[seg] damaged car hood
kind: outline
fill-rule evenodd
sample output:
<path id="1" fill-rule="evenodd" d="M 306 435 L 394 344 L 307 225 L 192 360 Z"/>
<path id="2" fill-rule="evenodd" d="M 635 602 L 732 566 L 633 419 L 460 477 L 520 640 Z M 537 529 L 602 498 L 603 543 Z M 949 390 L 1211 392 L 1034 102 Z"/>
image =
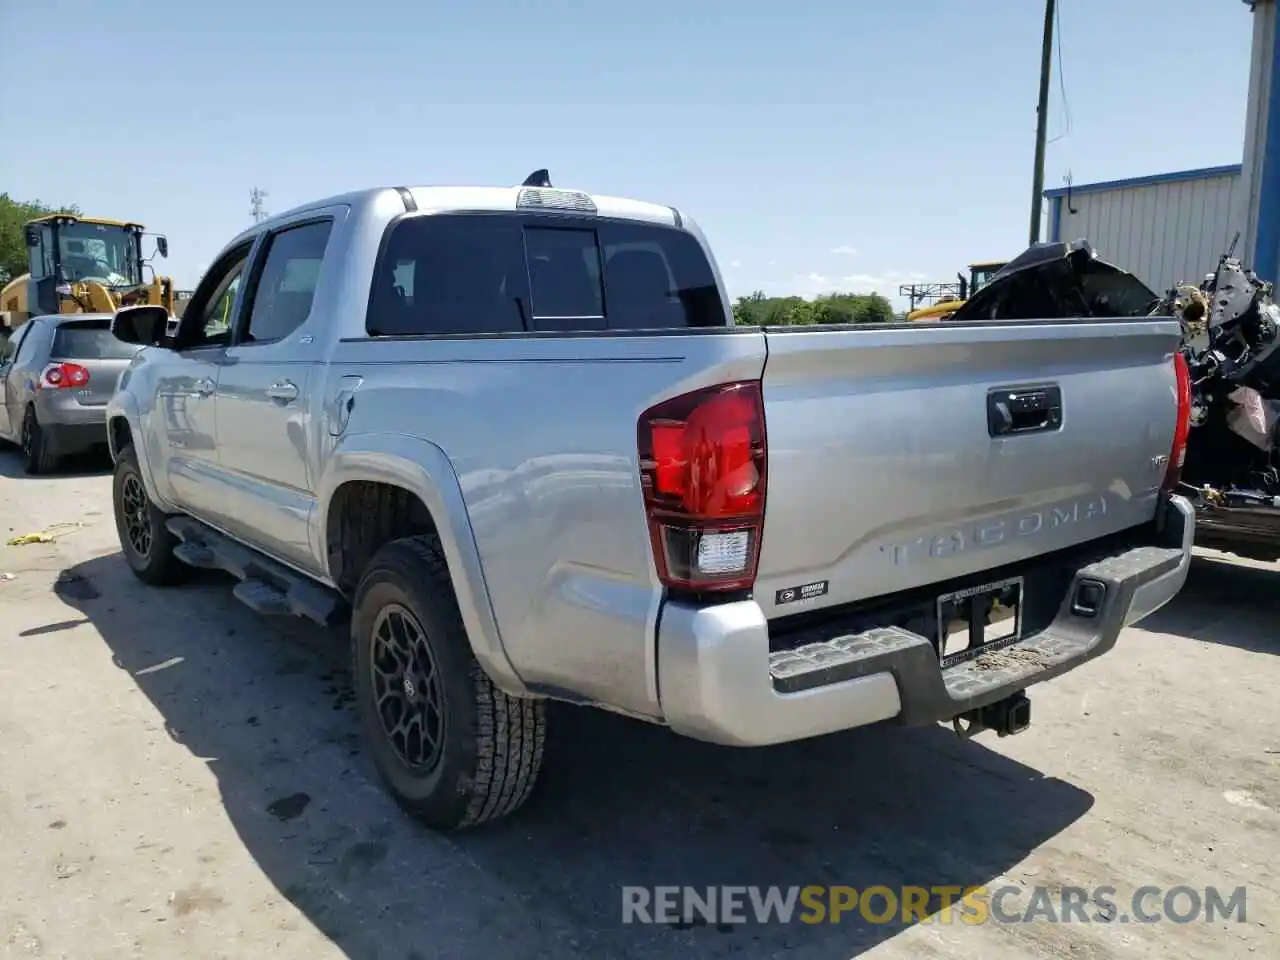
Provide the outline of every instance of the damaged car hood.
<path id="1" fill-rule="evenodd" d="M 1096 257 L 1087 240 L 1035 244 L 1011 261 L 954 313 L 949 322 L 970 321 L 1053 319 L 1081 317 L 1113 318 L 1149 315 L 1161 299 L 1133 274 Z"/>

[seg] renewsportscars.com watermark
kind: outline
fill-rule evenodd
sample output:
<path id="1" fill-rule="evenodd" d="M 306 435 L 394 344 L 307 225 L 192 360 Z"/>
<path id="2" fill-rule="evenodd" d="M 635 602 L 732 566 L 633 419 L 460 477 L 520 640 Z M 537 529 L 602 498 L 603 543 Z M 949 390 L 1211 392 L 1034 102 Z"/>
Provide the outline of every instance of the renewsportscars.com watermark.
<path id="1" fill-rule="evenodd" d="M 1024 923 L 1209 923 L 1246 920 L 1246 888 L 1240 887 L 1225 891 L 1212 886 L 1197 888 L 1185 885 L 1169 887 L 1141 886 L 1120 897 L 1115 887 L 929 886 L 890 887 L 877 885 L 860 890 L 850 886 L 721 886 L 717 887 L 625 886 L 621 889 L 623 923 L 716 925 L 863 922 L 872 924 L 913 923 L 1019 924 Z"/>

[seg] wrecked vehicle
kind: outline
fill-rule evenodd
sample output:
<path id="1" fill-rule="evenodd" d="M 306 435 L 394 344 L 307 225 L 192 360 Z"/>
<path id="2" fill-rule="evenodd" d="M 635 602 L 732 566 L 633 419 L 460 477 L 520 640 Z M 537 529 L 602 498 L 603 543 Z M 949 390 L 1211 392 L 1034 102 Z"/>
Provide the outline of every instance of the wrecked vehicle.
<path id="1" fill-rule="evenodd" d="M 1183 350 L 1188 362 L 1191 409 L 1190 433 L 1183 473 L 1183 491 L 1196 506 L 1200 517 L 1196 543 L 1252 559 L 1273 561 L 1280 558 L 1280 354 L 1280 309 L 1272 299 L 1272 287 L 1228 253 L 1199 287 L 1181 286 L 1162 299 L 1159 312 L 1180 318 L 1186 333 Z"/>
<path id="2" fill-rule="evenodd" d="M 1184 331 L 1178 388 L 1190 406 L 1186 451 L 1178 489 L 1197 507 L 1196 544 L 1267 562 L 1280 559 L 1280 349 L 1280 308 L 1272 300 L 1272 288 L 1228 252 L 1199 285 L 1181 284 L 1160 297 L 1129 272 L 1096 257 L 1087 241 L 1035 245 L 1011 263 L 954 315 L 950 321 L 1026 320 L 1049 317 L 1176 317 Z"/>

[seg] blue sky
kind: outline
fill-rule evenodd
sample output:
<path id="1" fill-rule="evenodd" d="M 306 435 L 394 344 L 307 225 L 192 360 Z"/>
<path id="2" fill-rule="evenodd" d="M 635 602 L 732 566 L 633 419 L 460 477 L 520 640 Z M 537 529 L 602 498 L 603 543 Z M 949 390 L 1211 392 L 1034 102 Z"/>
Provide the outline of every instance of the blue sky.
<path id="1" fill-rule="evenodd" d="M 517 182 L 536 167 L 549 166 L 555 184 L 676 204 L 702 223 L 735 295 L 760 288 L 771 294 L 875 289 L 892 296 L 910 278 L 948 279 L 971 260 L 1013 256 L 1027 243 L 1042 4 L 1028 0 L 907 0 L 886 4 L 855 0 L 455 0 L 218 0 L 1 0 L 0 19 L 0 190 L 23 199 L 76 203 L 87 213 L 139 220 L 171 240 L 166 270 L 189 288 L 222 244 L 249 222 L 249 190 L 261 186 L 270 212 L 348 189 L 374 185 Z M 1246 100 L 1252 16 L 1240 0 L 1061 0 L 1062 86 L 1054 78 L 1046 186 L 1058 186 L 1069 169 L 1078 183 L 1240 161 Z"/>

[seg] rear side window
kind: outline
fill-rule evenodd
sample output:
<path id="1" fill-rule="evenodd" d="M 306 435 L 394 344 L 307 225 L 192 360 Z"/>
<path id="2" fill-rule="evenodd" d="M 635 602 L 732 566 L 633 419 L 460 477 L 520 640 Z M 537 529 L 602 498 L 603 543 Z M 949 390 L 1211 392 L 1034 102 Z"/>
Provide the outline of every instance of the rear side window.
<path id="1" fill-rule="evenodd" d="M 712 268 L 697 239 L 682 230 L 631 222 L 590 220 L 567 217 L 528 217 L 475 214 L 411 218 L 394 225 L 375 276 L 367 325 L 370 336 L 514 333 L 527 330 L 554 331 L 629 330 L 725 326 L 726 315 Z"/>
<path id="2" fill-rule="evenodd" d="M 137 345 L 128 344 L 117 339 L 110 331 L 110 320 L 63 322 L 57 326 L 50 352 L 50 360 L 59 360 L 128 359 L 139 349 Z"/>
<path id="3" fill-rule="evenodd" d="M 265 261 L 255 285 L 247 329 L 243 340 L 250 342 L 270 342 L 286 337 L 303 324 L 310 315 L 321 266 L 333 222 L 326 220 L 282 230 L 270 239 Z"/>

